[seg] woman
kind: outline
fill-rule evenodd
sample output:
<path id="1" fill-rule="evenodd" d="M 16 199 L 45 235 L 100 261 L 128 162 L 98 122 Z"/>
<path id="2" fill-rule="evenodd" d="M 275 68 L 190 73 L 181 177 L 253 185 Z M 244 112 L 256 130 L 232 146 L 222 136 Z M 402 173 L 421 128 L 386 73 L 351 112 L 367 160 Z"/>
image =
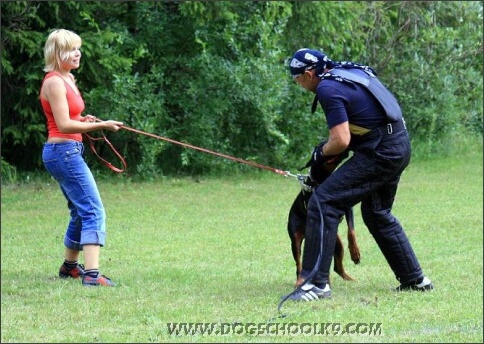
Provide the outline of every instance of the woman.
<path id="1" fill-rule="evenodd" d="M 42 157 L 45 168 L 59 184 L 67 202 L 70 213 L 70 219 L 64 239 L 65 251 L 65 260 L 59 271 L 60 278 L 82 278 L 82 284 L 86 286 L 115 286 L 113 282 L 99 272 L 99 263 L 100 249 L 105 243 L 105 212 L 95 180 L 83 157 L 84 147 L 82 140 L 82 133 L 104 129 L 117 132 L 124 123 L 111 120 L 98 122 L 93 115 L 80 116 L 85 108 L 83 98 L 77 87 L 71 70 L 79 68 L 81 56 L 80 48 L 82 40 L 76 33 L 62 28 L 51 31 L 44 46 L 45 74 L 40 91 L 40 100 L 47 122 L 48 137 L 43 149 Z M 80 251 L 84 251 L 84 266 L 78 263 Z"/>

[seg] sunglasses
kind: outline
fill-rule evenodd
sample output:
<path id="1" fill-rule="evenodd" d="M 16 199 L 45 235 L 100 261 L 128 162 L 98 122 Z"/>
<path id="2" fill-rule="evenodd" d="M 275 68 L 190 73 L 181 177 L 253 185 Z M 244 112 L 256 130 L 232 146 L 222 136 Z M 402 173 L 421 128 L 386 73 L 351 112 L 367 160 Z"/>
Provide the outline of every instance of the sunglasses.
<path id="1" fill-rule="evenodd" d="M 293 79 L 296 79 L 301 76 L 307 71 L 315 68 L 317 66 L 315 65 L 312 65 L 305 67 L 303 71 L 300 73 L 291 75 L 293 76 Z"/>

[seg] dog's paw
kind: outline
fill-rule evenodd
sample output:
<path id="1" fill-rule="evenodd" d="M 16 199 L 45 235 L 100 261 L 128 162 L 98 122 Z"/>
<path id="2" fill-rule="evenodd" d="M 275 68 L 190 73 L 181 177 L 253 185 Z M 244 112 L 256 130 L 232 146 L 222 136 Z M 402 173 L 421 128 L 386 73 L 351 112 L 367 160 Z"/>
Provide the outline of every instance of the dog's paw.
<path id="1" fill-rule="evenodd" d="M 361 258 L 359 248 L 358 246 L 353 247 L 349 246 L 348 248 L 349 248 L 351 259 L 354 263 L 355 264 L 359 264 L 361 260 Z"/>
<path id="2" fill-rule="evenodd" d="M 295 283 L 294 286 L 294 288 L 296 288 L 303 284 L 303 283 L 305 279 L 301 277 L 299 277 Z"/>

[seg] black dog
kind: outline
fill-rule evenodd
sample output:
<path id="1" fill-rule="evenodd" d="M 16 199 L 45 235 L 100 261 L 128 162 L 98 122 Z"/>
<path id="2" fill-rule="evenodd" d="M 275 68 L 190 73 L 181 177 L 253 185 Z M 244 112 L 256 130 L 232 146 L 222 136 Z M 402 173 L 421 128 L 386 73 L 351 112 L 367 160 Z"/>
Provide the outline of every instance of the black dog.
<path id="1" fill-rule="evenodd" d="M 302 267 L 301 254 L 301 249 L 303 241 L 305 237 L 307 210 L 307 204 L 314 188 L 325 180 L 348 155 L 348 153 L 343 153 L 333 158 L 317 168 L 313 167 L 309 176 L 305 177 L 301 190 L 294 201 L 289 212 L 287 228 L 291 243 L 291 249 L 296 265 L 296 274 L 297 278 L 295 286 L 299 286 L 304 280 L 300 275 Z M 352 261 L 357 265 L 360 261 L 360 253 L 359 248 L 356 242 L 356 236 L 354 226 L 354 221 L 353 208 L 348 208 L 345 213 L 346 222 L 348 227 L 348 246 Z M 345 280 L 354 280 L 351 276 L 347 274 L 343 266 L 344 248 L 340 237 L 338 233 L 334 254 L 334 271 L 338 274 Z"/>

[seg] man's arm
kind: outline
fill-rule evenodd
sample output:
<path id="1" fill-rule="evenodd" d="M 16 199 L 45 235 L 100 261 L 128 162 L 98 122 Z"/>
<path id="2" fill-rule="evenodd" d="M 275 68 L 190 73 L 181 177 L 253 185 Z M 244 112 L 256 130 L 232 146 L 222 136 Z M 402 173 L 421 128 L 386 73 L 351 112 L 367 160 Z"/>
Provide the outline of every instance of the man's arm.
<path id="1" fill-rule="evenodd" d="M 327 143 L 323 147 L 323 152 L 324 156 L 328 156 L 335 155 L 339 154 L 345 151 L 348 147 L 350 143 L 351 135 L 349 128 L 349 122 L 346 121 L 333 127 L 329 130 L 329 138 Z"/>

